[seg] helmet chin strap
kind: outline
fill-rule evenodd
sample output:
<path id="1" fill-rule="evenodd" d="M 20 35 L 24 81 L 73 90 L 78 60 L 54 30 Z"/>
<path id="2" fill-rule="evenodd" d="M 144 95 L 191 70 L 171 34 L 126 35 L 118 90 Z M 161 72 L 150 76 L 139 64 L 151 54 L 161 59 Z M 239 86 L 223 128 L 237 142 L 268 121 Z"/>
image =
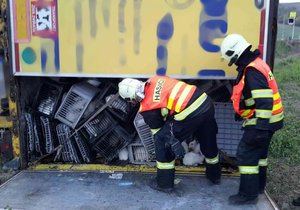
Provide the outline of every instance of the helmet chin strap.
<path id="1" fill-rule="evenodd" d="M 235 56 L 233 56 L 228 64 L 228 66 L 232 66 L 232 64 L 233 64 L 237 61 L 238 57 L 237 53 Z"/>

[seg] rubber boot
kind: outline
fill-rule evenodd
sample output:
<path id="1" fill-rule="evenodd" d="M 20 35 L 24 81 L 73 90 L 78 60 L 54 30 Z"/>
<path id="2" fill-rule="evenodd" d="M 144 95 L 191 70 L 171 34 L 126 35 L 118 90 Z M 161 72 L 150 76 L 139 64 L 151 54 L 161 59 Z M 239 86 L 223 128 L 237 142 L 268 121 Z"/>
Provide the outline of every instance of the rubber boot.
<path id="1" fill-rule="evenodd" d="M 267 166 L 260 166 L 259 169 L 259 193 L 262 194 L 264 193 L 267 179 Z"/>
<path id="2" fill-rule="evenodd" d="M 166 193 L 172 193 L 174 189 L 174 187 L 166 188 L 160 187 L 158 184 L 157 177 L 150 179 L 149 184 L 148 184 L 150 188 L 154 189 L 154 190 Z"/>
<path id="3" fill-rule="evenodd" d="M 249 175 L 247 174 L 242 174 L 240 178 L 240 182 L 239 193 L 235 195 L 230 196 L 229 199 L 229 204 L 234 205 L 238 205 L 253 204 L 257 203 L 258 198 L 259 184 L 259 175 L 257 174 L 253 174 Z"/>
<path id="4" fill-rule="evenodd" d="M 154 189 L 159 191 L 163 191 L 166 190 L 167 192 L 172 191 L 170 190 L 174 188 L 174 181 L 175 173 L 175 169 L 157 169 L 157 174 L 156 178 L 152 179 L 155 181 L 150 181 L 149 186 Z"/>
<path id="5" fill-rule="evenodd" d="M 221 168 L 220 163 L 215 163 L 217 164 L 206 164 L 206 175 L 207 179 L 208 179 L 214 184 L 220 184 L 221 178 Z"/>

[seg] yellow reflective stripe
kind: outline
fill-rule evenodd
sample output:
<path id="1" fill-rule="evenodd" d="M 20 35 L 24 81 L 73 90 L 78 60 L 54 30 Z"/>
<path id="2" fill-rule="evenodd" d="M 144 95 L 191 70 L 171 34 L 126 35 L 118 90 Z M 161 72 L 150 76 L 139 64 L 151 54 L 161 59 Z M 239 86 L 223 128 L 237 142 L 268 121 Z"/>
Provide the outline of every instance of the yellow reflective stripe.
<path id="1" fill-rule="evenodd" d="M 242 115 L 240 116 L 244 117 L 248 115 L 251 111 L 252 110 L 248 109 L 246 110 L 240 114 Z"/>
<path id="2" fill-rule="evenodd" d="M 276 115 L 274 115 L 269 119 L 269 123 L 274 123 L 279 121 L 283 119 L 284 117 L 284 116 L 283 112 L 280 113 Z M 258 118 L 252 118 L 250 119 L 246 119 L 243 124 L 242 126 L 244 127 L 250 125 L 256 125 L 257 119 Z"/>
<path id="3" fill-rule="evenodd" d="M 245 100 L 245 105 L 247 106 L 251 106 L 255 104 L 255 102 L 253 98 L 250 98 Z"/>
<path id="4" fill-rule="evenodd" d="M 273 91 L 270 89 L 259 89 L 257 90 L 252 90 L 251 92 L 252 96 L 254 99 L 257 98 L 273 98 Z"/>
<path id="5" fill-rule="evenodd" d="M 161 108 L 161 114 L 164 119 L 164 121 L 165 121 L 167 117 L 169 112 L 167 108 Z"/>
<path id="6" fill-rule="evenodd" d="M 282 108 L 282 102 L 279 103 L 275 105 L 273 105 L 273 107 L 272 111 L 275 111 L 281 108 Z"/>
<path id="7" fill-rule="evenodd" d="M 259 169 L 258 166 L 239 166 L 240 175 L 241 174 L 257 174 L 259 173 Z"/>
<path id="8" fill-rule="evenodd" d="M 209 164 L 217 164 L 219 161 L 219 155 L 215 156 L 217 157 L 211 158 L 205 158 L 206 163 Z"/>
<path id="9" fill-rule="evenodd" d="M 187 116 L 193 112 L 199 107 L 200 107 L 205 100 L 206 100 L 207 96 L 206 92 L 205 94 L 204 92 L 198 99 L 193 102 L 190 106 L 186 108 L 182 111 L 179 113 L 175 115 L 174 114 L 174 118 L 177 122 L 178 121 L 184 120 Z"/>
<path id="10" fill-rule="evenodd" d="M 276 100 L 280 98 L 280 95 L 278 91 L 277 94 L 276 92 L 273 96 L 273 99 Z"/>
<path id="11" fill-rule="evenodd" d="M 175 167 L 175 160 L 171 161 L 173 162 L 165 163 L 157 161 L 156 160 L 157 168 L 160 169 L 164 169 L 162 170 L 170 169 L 174 169 Z"/>
<path id="12" fill-rule="evenodd" d="M 150 129 L 152 133 L 152 135 L 156 134 L 161 128 L 156 128 L 158 129 Z"/>
<path id="13" fill-rule="evenodd" d="M 271 123 L 274 123 L 279 121 L 283 119 L 284 117 L 284 116 L 283 112 L 280 113 L 276 115 L 274 115 L 270 118 L 269 122 Z"/>
<path id="14" fill-rule="evenodd" d="M 168 100 L 168 103 L 167 108 L 171 110 L 173 105 L 174 100 L 180 88 L 184 83 L 180 81 L 180 82 L 177 83 L 172 90 Z"/>
<path id="15" fill-rule="evenodd" d="M 259 161 L 258 165 L 261 166 L 267 166 L 268 164 L 268 159 L 267 158 L 265 159 L 259 159 Z"/>
<path id="16" fill-rule="evenodd" d="M 186 98 L 193 86 L 191 85 L 187 85 L 184 89 L 178 100 L 176 104 L 175 109 L 176 112 L 180 112 L 181 107 Z"/>
<path id="17" fill-rule="evenodd" d="M 256 117 L 263 118 L 267 119 L 272 117 L 272 112 L 273 111 L 269 110 L 256 109 L 255 114 Z"/>

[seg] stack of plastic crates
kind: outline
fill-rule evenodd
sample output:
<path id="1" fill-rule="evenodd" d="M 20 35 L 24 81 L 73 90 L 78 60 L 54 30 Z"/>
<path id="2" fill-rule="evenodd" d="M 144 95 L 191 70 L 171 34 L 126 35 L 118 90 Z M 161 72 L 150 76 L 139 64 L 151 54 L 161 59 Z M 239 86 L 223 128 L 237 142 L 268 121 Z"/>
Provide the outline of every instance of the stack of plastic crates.
<path id="1" fill-rule="evenodd" d="M 155 160 L 156 156 L 155 155 L 155 148 L 153 136 L 149 126 L 145 123 L 143 116 L 139 113 L 137 113 L 135 118 L 134 121 L 134 125 L 141 141 L 148 153 L 149 160 Z"/>
<path id="2" fill-rule="evenodd" d="M 55 115 L 55 118 L 72 128 L 76 127 L 80 119 L 87 108 L 89 104 L 95 96 L 99 91 L 99 89 L 85 82 L 80 82 L 82 83 L 75 84 L 71 87 Z"/>
<path id="3" fill-rule="evenodd" d="M 102 136 L 104 134 L 109 130 L 113 128 L 117 123 L 105 109 L 104 111 L 100 112 L 97 116 L 90 121 L 86 123 L 80 131 L 90 144 L 93 144 L 95 140 Z"/>
<path id="4" fill-rule="evenodd" d="M 215 105 L 215 115 L 218 126 L 218 130 L 217 139 L 218 146 L 222 151 L 226 152 L 227 155 L 232 157 L 236 157 L 236 153 L 239 142 L 243 134 L 243 131 L 241 130 L 242 122 L 236 122 L 234 119 L 234 112 L 231 103 L 220 103 L 216 102 Z"/>
<path id="5" fill-rule="evenodd" d="M 118 125 L 114 126 L 110 131 L 105 133 L 102 137 L 97 140 L 93 146 L 93 149 L 100 155 L 105 158 L 106 161 L 109 162 L 113 160 L 116 156 L 118 156 L 119 151 L 128 145 L 132 141 L 132 137 L 125 129 Z"/>
<path id="6" fill-rule="evenodd" d="M 52 82 L 53 83 L 47 82 L 43 82 L 40 87 L 40 88 L 36 97 L 36 100 L 35 109 L 38 113 L 50 118 L 53 118 L 58 107 L 61 98 L 63 93 L 63 88 L 62 86 Z"/>
<path id="7" fill-rule="evenodd" d="M 29 154 L 42 155 L 44 154 L 46 150 L 45 145 L 43 141 L 44 139 L 42 136 L 42 130 L 40 122 L 40 117 L 32 113 L 26 113 L 28 112 L 24 113 L 25 125 L 25 133 L 27 141 L 27 146 L 28 152 Z"/>

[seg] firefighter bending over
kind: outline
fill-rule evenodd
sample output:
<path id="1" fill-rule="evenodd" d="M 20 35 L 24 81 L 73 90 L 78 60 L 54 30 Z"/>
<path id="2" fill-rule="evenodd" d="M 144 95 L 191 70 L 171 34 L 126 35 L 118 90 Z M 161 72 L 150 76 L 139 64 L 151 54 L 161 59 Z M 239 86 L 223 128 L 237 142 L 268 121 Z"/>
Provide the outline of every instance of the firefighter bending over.
<path id="1" fill-rule="evenodd" d="M 237 67 L 238 74 L 231 99 L 233 103 L 233 107 L 236 114 L 236 119 L 244 120 L 243 125 L 244 133 L 238 147 L 237 156 L 240 174 L 240 184 L 238 194 L 229 197 L 230 204 L 242 204 L 257 203 L 258 193 L 263 193 L 266 185 L 267 163 L 267 158 L 269 145 L 274 132 L 283 127 L 283 108 L 280 95 L 278 89 L 274 76 L 268 65 L 259 57 L 259 50 L 251 51 L 251 46 L 240 34 L 231 34 L 224 39 L 221 45 L 221 54 L 223 58 L 229 62 L 229 67 L 234 63 Z"/>
<path id="2" fill-rule="evenodd" d="M 155 76 L 144 82 L 134 79 L 126 78 L 119 83 L 119 95 L 126 100 L 140 102 L 140 112 L 144 119 L 151 129 L 154 136 L 155 144 L 155 149 L 157 164 L 157 172 L 156 179 L 150 181 L 150 186 L 155 189 L 165 192 L 171 192 L 174 188 L 175 164 L 175 158 L 183 158 L 184 154 L 184 150 L 180 142 L 187 140 L 192 136 L 198 140 L 200 144 L 201 150 L 205 157 L 206 169 L 206 176 L 212 183 L 217 184 L 220 182 L 221 170 L 216 140 L 216 136 L 218 128 L 214 116 L 214 106 L 209 96 L 194 85 L 190 85 L 184 82 L 164 76 Z"/>

